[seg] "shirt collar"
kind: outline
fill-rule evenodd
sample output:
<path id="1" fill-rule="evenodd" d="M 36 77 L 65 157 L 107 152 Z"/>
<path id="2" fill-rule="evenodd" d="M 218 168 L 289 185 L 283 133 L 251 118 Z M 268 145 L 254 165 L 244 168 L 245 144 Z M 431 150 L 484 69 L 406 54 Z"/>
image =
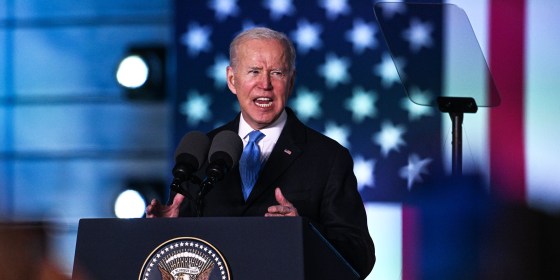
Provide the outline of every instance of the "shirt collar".
<path id="1" fill-rule="evenodd" d="M 281 114 L 275 122 L 265 128 L 260 130 L 264 135 L 265 133 L 265 138 L 263 138 L 263 141 L 267 141 L 272 140 L 276 141 L 279 137 L 282 130 L 287 120 L 287 114 L 284 109 Z M 243 140 L 245 144 L 248 139 L 248 134 L 254 130 L 245 120 L 242 113 L 241 115 L 238 134 Z"/>

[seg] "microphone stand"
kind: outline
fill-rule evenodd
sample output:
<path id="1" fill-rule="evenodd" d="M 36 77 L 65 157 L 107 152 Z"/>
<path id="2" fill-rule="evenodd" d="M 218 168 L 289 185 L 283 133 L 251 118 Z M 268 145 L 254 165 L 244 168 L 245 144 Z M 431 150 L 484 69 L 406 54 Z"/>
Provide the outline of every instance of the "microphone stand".
<path id="1" fill-rule="evenodd" d="M 172 182 L 170 186 L 170 189 L 175 192 L 183 195 L 188 199 L 194 203 L 196 201 L 195 200 L 191 194 L 189 193 L 188 189 L 183 187 L 183 183 L 185 182 L 185 178 L 183 177 L 174 177 Z M 192 183 L 200 185 L 202 181 L 197 177 L 193 175 L 191 175 L 188 180 Z"/>
<path id="2" fill-rule="evenodd" d="M 198 218 L 203 216 L 203 209 L 204 207 L 203 200 L 206 194 L 212 189 L 216 182 L 221 181 L 230 169 L 223 159 L 218 159 L 207 167 L 206 174 L 207 172 L 207 177 L 204 181 L 199 184 L 200 186 L 195 203 L 196 210 Z"/>
<path id="3" fill-rule="evenodd" d="M 205 196 L 213 187 L 217 182 L 223 179 L 230 168 L 221 160 L 217 160 L 217 161 L 209 165 L 206 172 L 207 176 L 205 180 L 202 180 L 195 175 L 191 175 L 186 178 L 183 176 L 174 176 L 173 180 L 170 186 L 170 189 L 175 192 L 183 195 L 193 203 L 197 217 L 203 217 L 203 209 L 204 207 L 203 200 Z M 183 187 L 183 183 L 188 180 L 191 183 L 195 184 L 199 186 L 199 190 L 196 196 L 196 198 L 191 195 L 187 188 Z"/>
<path id="4" fill-rule="evenodd" d="M 203 199 L 204 197 L 214 185 L 214 183 L 218 180 L 216 180 L 212 178 L 207 178 L 207 180 L 205 180 L 200 184 L 200 188 L 195 201 L 195 205 L 197 216 L 198 217 L 202 217 L 203 215 L 203 207 L 204 209 Z"/>

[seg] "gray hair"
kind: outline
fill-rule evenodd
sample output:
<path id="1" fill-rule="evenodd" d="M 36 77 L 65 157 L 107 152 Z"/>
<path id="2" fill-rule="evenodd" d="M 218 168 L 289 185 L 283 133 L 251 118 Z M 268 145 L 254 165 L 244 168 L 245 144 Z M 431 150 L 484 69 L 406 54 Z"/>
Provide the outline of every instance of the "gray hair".
<path id="1" fill-rule="evenodd" d="M 235 37 L 231 43 L 229 48 L 230 60 L 230 66 L 235 69 L 238 62 L 237 59 L 237 47 L 243 42 L 247 40 L 256 39 L 265 39 L 278 40 L 284 47 L 286 51 L 288 63 L 289 71 L 292 72 L 296 69 L 295 68 L 296 52 L 292 42 L 284 33 L 280 32 L 264 27 L 256 27 L 244 31 L 240 33 Z"/>

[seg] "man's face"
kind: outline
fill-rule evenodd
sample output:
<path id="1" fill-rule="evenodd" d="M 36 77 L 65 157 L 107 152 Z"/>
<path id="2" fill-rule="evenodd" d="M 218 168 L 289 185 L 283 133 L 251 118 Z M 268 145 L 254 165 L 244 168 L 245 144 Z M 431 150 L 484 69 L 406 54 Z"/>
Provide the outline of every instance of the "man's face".
<path id="1" fill-rule="evenodd" d="M 294 74 L 290 72 L 285 51 L 281 43 L 276 40 L 262 40 L 252 39 L 241 42 L 237 50 L 237 64 L 234 70 L 230 65 L 227 69 L 227 80 L 229 89 L 236 95 L 244 118 L 253 129 L 261 129 L 271 124 L 279 117 L 285 106 L 292 89 L 294 82 Z"/>

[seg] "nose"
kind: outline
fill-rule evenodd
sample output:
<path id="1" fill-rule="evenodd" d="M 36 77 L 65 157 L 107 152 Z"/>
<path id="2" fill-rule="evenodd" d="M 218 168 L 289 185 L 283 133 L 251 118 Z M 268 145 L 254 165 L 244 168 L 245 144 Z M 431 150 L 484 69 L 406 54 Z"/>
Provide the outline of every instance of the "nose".
<path id="1" fill-rule="evenodd" d="M 272 87 L 271 78 L 269 73 L 263 73 L 260 78 L 260 82 L 259 80 L 260 86 L 261 88 L 266 90 L 270 90 Z"/>

